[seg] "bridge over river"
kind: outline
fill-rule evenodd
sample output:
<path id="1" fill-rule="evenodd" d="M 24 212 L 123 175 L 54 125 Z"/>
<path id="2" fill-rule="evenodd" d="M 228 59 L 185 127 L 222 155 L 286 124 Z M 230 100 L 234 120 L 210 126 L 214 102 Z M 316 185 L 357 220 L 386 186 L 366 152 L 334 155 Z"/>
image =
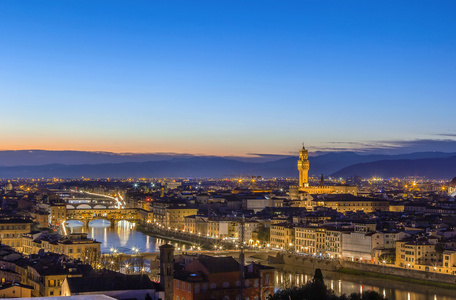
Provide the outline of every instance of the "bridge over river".
<path id="1" fill-rule="evenodd" d="M 108 220 L 113 228 L 118 222 L 123 220 L 135 223 L 147 219 L 147 212 L 136 208 L 126 208 L 124 200 L 120 193 L 115 197 L 107 195 L 85 192 L 72 191 L 61 199 L 65 200 L 66 207 L 64 207 L 65 213 L 65 221 L 81 221 L 86 229 L 90 222 L 96 220 Z"/>
<path id="2" fill-rule="evenodd" d="M 115 226 L 117 222 L 124 220 L 132 222 L 138 222 L 142 220 L 142 215 L 138 209 L 134 208 L 126 208 L 120 209 L 112 208 L 100 209 L 66 209 L 66 220 L 71 221 L 73 220 L 82 222 L 84 227 L 87 227 L 90 222 L 96 220 L 106 220 L 111 223 L 111 227 Z"/>

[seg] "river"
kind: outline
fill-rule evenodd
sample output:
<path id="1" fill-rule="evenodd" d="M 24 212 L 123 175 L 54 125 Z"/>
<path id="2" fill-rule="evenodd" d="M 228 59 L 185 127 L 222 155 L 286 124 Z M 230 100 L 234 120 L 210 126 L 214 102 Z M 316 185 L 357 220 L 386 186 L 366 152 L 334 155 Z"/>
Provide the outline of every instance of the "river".
<path id="1" fill-rule="evenodd" d="M 365 277 L 334 272 L 324 271 L 323 273 L 326 285 L 334 291 L 337 295 L 370 290 L 374 290 L 385 296 L 390 300 L 456 300 L 456 290 L 446 289 L 434 287 L 389 280 Z M 98 220 L 90 223 L 87 233 L 89 237 L 101 242 L 101 253 L 110 253 L 111 249 L 115 249 L 120 252 L 127 253 L 134 253 L 133 247 L 139 249 L 139 252 L 158 252 L 158 247 L 163 244 L 170 241 L 162 239 L 148 236 L 136 230 L 134 225 L 126 221 L 120 222 L 115 228 L 111 228 L 108 221 Z M 294 286 L 299 286 L 307 282 L 312 279 L 314 270 L 302 268 L 294 268 L 289 266 L 277 265 L 278 272 L 276 274 L 276 289 L 280 288 Z M 81 222 L 75 221 L 70 221 L 68 227 L 71 232 L 85 232 Z M 171 242 L 176 249 L 189 250 L 189 246 L 183 243 Z"/>
<path id="2" fill-rule="evenodd" d="M 456 290 L 421 285 L 398 281 L 359 276 L 328 271 L 323 271 L 323 275 L 325 279 L 325 284 L 338 295 L 344 294 L 348 295 L 354 292 L 361 292 L 373 290 L 381 294 L 391 300 L 456 300 Z M 300 286 L 312 280 L 313 278 L 314 270 L 309 268 L 300 268 L 289 266 L 277 265 L 273 265 L 278 269 L 275 280 L 276 284 L 276 288 L 284 288 L 292 286 Z"/>
<path id="3" fill-rule="evenodd" d="M 121 221 L 112 229 L 108 220 L 96 220 L 91 222 L 88 229 L 82 227 L 82 222 L 74 221 L 68 221 L 68 227 L 71 233 L 79 233 L 83 232 L 88 234 L 88 237 L 101 242 L 101 254 L 110 253 L 111 249 L 115 249 L 119 252 L 130 254 L 136 252 L 132 249 L 138 249 L 140 253 L 149 252 L 157 252 L 159 251 L 158 247 L 169 241 L 163 239 L 151 237 L 135 230 L 135 225 L 127 221 Z M 188 250 L 190 246 L 188 244 L 172 242 L 171 243 L 174 247 L 183 251 Z"/>

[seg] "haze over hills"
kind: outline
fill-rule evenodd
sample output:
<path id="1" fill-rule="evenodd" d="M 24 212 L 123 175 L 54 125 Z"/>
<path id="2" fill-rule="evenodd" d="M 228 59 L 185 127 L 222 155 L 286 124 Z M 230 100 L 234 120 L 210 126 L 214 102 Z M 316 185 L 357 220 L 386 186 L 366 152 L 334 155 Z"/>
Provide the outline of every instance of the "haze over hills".
<path id="1" fill-rule="evenodd" d="M 84 164 L 104 164 L 111 163 L 134 162 L 138 162 L 157 161 L 170 159 L 178 157 L 192 157 L 193 155 L 187 154 L 165 153 L 124 153 L 102 152 L 78 151 L 67 150 L 67 151 L 33 150 L 7 150 L 5 151 L 0 151 L 0 166 L 35 166 L 58 163 L 59 164 L 75 165 Z"/>
<path id="2" fill-rule="evenodd" d="M 297 156 L 291 156 L 271 161 L 251 160 L 231 158 L 160 153 L 156 154 L 120 154 L 105 152 L 60 151 L 30 150 L 21 151 L 0 151 L 0 178 L 50 178 L 54 177 L 67 178 L 93 177 L 98 178 L 149 177 L 222 177 L 251 176 L 274 177 L 297 177 Z M 422 176 L 433 178 L 451 178 L 456 176 L 456 168 L 453 163 L 456 158 L 456 153 L 425 152 L 397 155 L 363 155 L 352 152 L 334 152 L 308 158 L 310 159 L 310 175 L 330 175 L 344 177 L 351 177 L 355 174 L 364 177 L 378 176 L 387 177 Z"/>
<path id="3" fill-rule="evenodd" d="M 339 177 L 344 177 L 351 176 L 354 174 L 365 178 L 378 177 L 385 178 L 396 177 L 401 178 L 411 176 L 424 176 L 428 178 L 434 178 L 438 179 L 445 178 L 452 178 L 456 176 L 456 156 L 441 158 L 413 159 L 389 160 L 383 160 L 366 163 L 355 164 L 342 169 L 332 174 L 332 176 Z"/>

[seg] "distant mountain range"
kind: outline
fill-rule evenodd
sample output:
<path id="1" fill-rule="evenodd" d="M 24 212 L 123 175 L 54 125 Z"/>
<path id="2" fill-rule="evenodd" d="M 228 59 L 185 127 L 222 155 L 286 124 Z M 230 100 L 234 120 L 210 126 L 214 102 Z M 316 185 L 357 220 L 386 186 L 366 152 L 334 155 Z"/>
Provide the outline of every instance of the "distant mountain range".
<path id="1" fill-rule="evenodd" d="M 409 159 L 395 160 L 383 160 L 372 162 L 355 164 L 344 168 L 334 173 L 333 176 L 342 177 L 352 176 L 354 174 L 366 178 L 374 177 L 389 178 L 394 177 L 401 178 L 411 176 L 424 176 L 428 178 L 452 178 L 456 176 L 456 156 L 444 158 Z"/>
<path id="2" fill-rule="evenodd" d="M 149 154 L 133 153 L 92 152 L 88 151 L 59 151 L 37 150 L 9 150 L 5 151 L 0 151 L 0 166 L 36 166 L 56 163 L 69 165 L 92 164 L 123 163 L 121 162 L 144 162 L 165 160 L 180 157 L 192 157 L 193 155 L 170 153 L 153 153 Z"/>
<path id="3" fill-rule="evenodd" d="M 0 151 L 0 178 L 78 178 L 82 177 L 101 178 L 150 177 L 177 177 L 192 178 L 215 177 L 256 176 L 269 177 L 297 177 L 297 156 L 287 157 L 271 161 L 247 161 L 241 158 L 232 158 L 184 155 L 178 154 L 119 154 L 103 152 L 24 150 L 22 151 Z M 364 177 L 378 176 L 386 178 L 390 177 L 423 176 L 431 178 L 451 178 L 456 176 L 456 153 L 428 152 L 415 153 L 400 155 L 363 155 L 352 152 L 333 152 L 309 158 L 310 162 L 310 175 L 317 175 L 321 174 L 342 177 L 351 177 L 357 175 Z"/>

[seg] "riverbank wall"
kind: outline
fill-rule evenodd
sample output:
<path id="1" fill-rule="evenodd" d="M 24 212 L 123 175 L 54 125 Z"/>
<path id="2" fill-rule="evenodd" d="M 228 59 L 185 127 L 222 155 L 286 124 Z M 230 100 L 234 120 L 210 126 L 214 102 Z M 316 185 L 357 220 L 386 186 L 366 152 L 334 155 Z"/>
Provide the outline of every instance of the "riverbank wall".
<path id="1" fill-rule="evenodd" d="M 178 241 L 199 246 L 203 249 L 212 250 L 215 244 L 219 247 L 222 246 L 222 248 L 226 250 L 231 249 L 235 249 L 234 244 L 218 239 L 214 239 L 209 237 L 189 235 L 189 234 L 177 231 L 172 231 L 145 224 L 143 224 L 136 229 L 144 234 L 165 239 L 171 240 Z"/>
<path id="2" fill-rule="evenodd" d="M 322 259 L 309 256 L 305 256 L 293 254 L 287 254 L 277 253 L 277 256 L 269 256 L 268 262 L 274 264 L 282 264 L 291 266 L 316 269 L 317 268 L 328 271 L 351 270 L 362 272 L 367 276 L 371 273 L 387 276 L 395 276 L 404 278 L 404 280 L 411 279 L 429 282 L 436 282 L 454 285 L 456 289 L 456 276 L 431 272 L 408 269 L 385 265 L 380 265 L 340 260 Z"/>
<path id="3" fill-rule="evenodd" d="M 257 258 L 260 260 L 266 260 L 272 264 L 282 264 L 291 266 L 315 269 L 318 268 L 327 271 L 351 270 L 363 272 L 365 276 L 369 276 L 369 273 L 378 274 L 385 276 L 396 276 L 405 280 L 411 279 L 429 282 L 433 282 L 449 284 L 456 286 L 456 276 L 452 275 L 396 267 L 388 265 L 378 265 L 365 262 L 355 262 L 346 260 L 330 259 L 323 259 L 310 256 L 305 256 L 297 254 L 276 252 L 271 255 L 259 251 L 257 255 L 252 255 L 252 258 Z M 198 245 L 209 250 L 213 248 L 214 244 L 223 245 L 225 250 L 234 249 L 233 244 L 209 238 L 189 236 L 188 234 L 177 232 L 171 232 L 151 226 L 145 226 L 142 231 L 146 234 L 153 235 L 169 239 L 173 239 Z"/>
<path id="4" fill-rule="evenodd" d="M 269 255 L 268 262 L 272 264 L 283 264 L 291 266 L 297 266 L 305 268 L 317 269 L 317 268 L 328 271 L 336 271 L 342 268 L 340 264 L 339 260 L 318 259 L 314 257 L 308 256 L 304 256 L 292 254 L 286 254 L 278 253 L 275 257 Z"/>
<path id="5" fill-rule="evenodd" d="M 366 272 L 376 273 L 385 275 L 396 276 L 413 279 L 432 282 L 437 282 L 451 284 L 456 286 L 456 276 L 447 274 L 443 274 L 439 273 L 422 271 L 410 269 L 400 268 L 384 265 L 377 265 L 365 263 L 359 263 L 348 261 L 342 261 L 341 264 L 342 268 Z"/>

